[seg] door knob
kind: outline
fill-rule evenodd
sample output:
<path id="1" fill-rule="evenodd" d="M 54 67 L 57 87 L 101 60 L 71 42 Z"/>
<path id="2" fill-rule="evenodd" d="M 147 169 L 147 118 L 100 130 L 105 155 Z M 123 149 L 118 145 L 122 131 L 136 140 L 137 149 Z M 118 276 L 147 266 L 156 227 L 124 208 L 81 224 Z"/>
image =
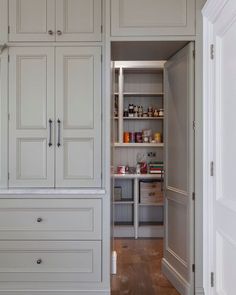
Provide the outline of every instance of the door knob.
<path id="1" fill-rule="evenodd" d="M 42 262 L 41 258 L 40 260 L 39 258 L 37 261 L 37 264 L 41 264 Z"/>
<path id="2" fill-rule="evenodd" d="M 48 33 L 49 35 L 53 35 L 53 31 L 51 30 L 49 30 Z"/>
<path id="3" fill-rule="evenodd" d="M 37 218 L 37 221 L 38 223 L 42 222 L 42 218 L 38 217 L 40 218 Z"/>
<path id="4" fill-rule="evenodd" d="M 57 31 L 57 35 L 62 35 L 62 31 L 58 30 Z"/>

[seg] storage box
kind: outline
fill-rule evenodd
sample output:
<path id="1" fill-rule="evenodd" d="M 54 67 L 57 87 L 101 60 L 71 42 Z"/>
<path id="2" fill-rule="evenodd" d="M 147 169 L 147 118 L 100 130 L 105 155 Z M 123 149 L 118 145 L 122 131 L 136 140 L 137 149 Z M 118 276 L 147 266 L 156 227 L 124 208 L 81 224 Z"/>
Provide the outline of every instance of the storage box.
<path id="1" fill-rule="evenodd" d="M 118 186 L 114 187 L 114 200 L 116 201 L 120 201 L 122 198 L 122 187 L 121 186 Z"/>
<path id="2" fill-rule="evenodd" d="M 163 197 L 162 184 L 161 180 L 141 180 L 140 183 L 140 203 L 146 204 L 155 203 L 162 203 L 163 201 Z"/>

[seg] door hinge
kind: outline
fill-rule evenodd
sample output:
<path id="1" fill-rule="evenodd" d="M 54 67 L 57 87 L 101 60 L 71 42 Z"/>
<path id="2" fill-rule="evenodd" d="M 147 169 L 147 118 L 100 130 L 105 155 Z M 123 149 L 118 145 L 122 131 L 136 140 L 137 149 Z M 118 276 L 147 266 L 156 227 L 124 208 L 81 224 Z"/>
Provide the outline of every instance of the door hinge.
<path id="1" fill-rule="evenodd" d="M 10 34 L 10 26 L 8 26 L 8 34 Z"/>
<path id="2" fill-rule="evenodd" d="M 8 171 L 8 181 L 10 178 L 10 173 Z"/>
<path id="3" fill-rule="evenodd" d="M 101 33 L 103 33 L 103 25 L 101 25 Z"/>
<path id="4" fill-rule="evenodd" d="M 195 50 L 192 51 L 193 57 L 195 60 Z"/>
<path id="5" fill-rule="evenodd" d="M 210 57 L 213 61 L 214 57 L 214 44 L 211 44 L 210 47 Z"/>
<path id="6" fill-rule="evenodd" d="M 101 53 L 101 62 L 103 62 L 103 55 Z"/>
<path id="7" fill-rule="evenodd" d="M 210 164 L 210 175 L 213 176 L 214 176 L 214 164 L 213 160 Z"/>
<path id="8" fill-rule="evenodd" d="M 10 61 L 10 55 L 8 53 L 8 64 Z"/>
<path id="9" fill-rule="evenodd" d="M 195 119 L 193 122 L 193 129 L 195 132 L 196 124 Z"/>
<path id="10" fill-rule="evenodd" d="M 214 274 L 215 273 L 211 272 L 211 287 L 214 287 L 215 282 L 214 278 Z"/>
<path id="11" fill-rule="evenodd" d="M 195 192 L 193 192 L 192 195 L 192 200 L 195 201 Z"/>
<path id="12" fill-rule="evenodd" d="M 192 264 L 192 272 L 195 272 L 195 264 Z"/>

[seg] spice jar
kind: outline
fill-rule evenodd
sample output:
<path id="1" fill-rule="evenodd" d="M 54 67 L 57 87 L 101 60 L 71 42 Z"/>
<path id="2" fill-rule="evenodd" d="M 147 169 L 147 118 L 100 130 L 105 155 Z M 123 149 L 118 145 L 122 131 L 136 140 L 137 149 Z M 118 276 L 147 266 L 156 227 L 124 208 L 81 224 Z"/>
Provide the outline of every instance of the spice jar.
<path id="1" fill-rule="evenodd" d="M 129 143 L 130 141 L 130 133 L 128 132 L 124 132 L 123 137 L 123 142 L 125 143 Z"/>

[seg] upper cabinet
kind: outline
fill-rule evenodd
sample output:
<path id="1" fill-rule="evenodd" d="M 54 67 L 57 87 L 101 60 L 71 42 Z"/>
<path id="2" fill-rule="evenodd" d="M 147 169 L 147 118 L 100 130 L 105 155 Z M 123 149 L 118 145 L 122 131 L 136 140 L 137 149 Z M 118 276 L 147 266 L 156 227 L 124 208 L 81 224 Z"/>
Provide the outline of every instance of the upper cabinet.
<path id="1" fill-rule="evenodd" d="M 140 36 L 177 35 L 195 35 L 195 0 L 111 0 L 111 32 L 112 36 Z"/>
<path id="2" fill-rule="evenodd" d="M 9 41 L 101 41 L 101 0 L 39 0 L 9 0 Z"/>

